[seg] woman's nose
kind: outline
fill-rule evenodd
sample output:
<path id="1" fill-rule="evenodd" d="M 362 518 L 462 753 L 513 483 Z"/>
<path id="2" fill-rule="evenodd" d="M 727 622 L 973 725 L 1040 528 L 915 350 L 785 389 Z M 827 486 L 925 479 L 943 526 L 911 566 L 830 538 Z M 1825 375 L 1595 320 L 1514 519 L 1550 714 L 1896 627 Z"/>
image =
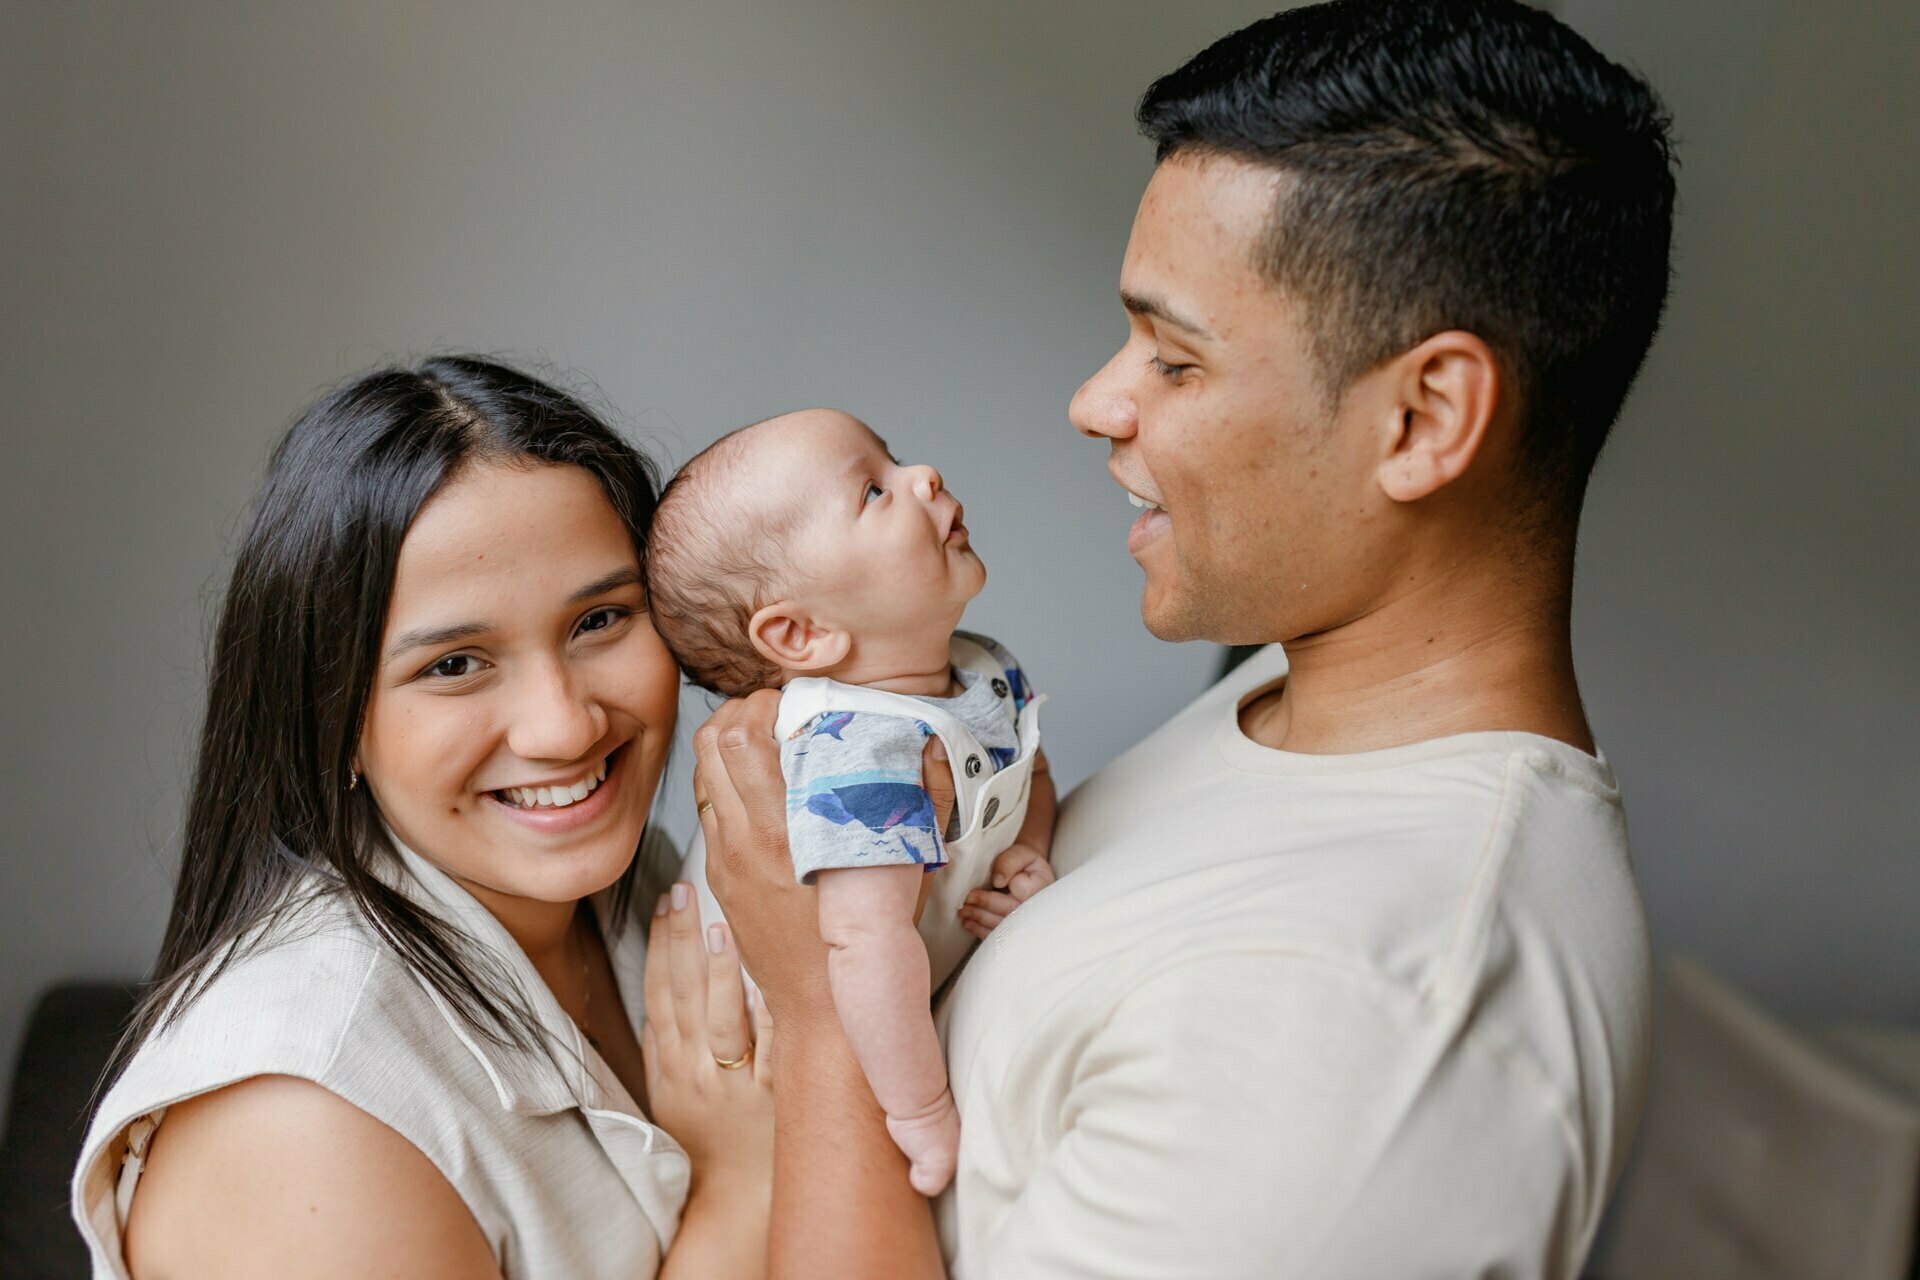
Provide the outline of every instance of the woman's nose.
<path id="1" fill-rule="evenodd" d="M 583 758 L 604 736 L 608 726 L 605 710 L 589 686 L 562 661 L 525 675 L 525 685 L 515 703 L 513 721 L 508 733 L 508 745 L 515 755 L 526 760 L 572 762 Z"/>
<path id="2" fill-rule="evenodd" d="M 1073 396 L 1069 406 L 1069 420 L 1082 435 L 1095 438 L 1126 439 L 1134 436 L 1137 426 L 1137 410 L 1120 367 L 1125 348 L 1083 383 Z"/>

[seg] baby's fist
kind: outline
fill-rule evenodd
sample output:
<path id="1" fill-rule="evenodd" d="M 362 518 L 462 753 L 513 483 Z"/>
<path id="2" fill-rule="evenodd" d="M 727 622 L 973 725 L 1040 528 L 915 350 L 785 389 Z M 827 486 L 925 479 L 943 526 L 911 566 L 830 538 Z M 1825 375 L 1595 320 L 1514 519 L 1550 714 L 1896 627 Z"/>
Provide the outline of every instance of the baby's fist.
<path id="1" fill-rule="evenodd" d="M 1018 902 L 1024 902 L 1056 879 L 1047 857 L 1040 851 L 1029 846 L 1016 843 L 999 855 L 992 868 L 992 884 L 994 888 L 1004 890 Z"/>

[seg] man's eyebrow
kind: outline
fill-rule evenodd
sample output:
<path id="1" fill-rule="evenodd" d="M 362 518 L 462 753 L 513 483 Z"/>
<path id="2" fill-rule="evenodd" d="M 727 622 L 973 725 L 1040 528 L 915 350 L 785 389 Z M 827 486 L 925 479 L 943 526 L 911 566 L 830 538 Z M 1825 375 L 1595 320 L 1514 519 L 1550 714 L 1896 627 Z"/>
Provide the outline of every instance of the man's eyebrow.
<path id="1" fill-rule="evenodd" d="M 1129 313 L 1159 319 L 1200 338 L 1210 339 L 1214 336 L 1202 325 L 1178 312 L 1164 299 L 1154 295 L 1137 293 L 1123 288 L 1119 293 L 1123 306 Z"/>
<path id="2" fill-rule="evenodd" d="M 473 621 L 443 626 L 417 628 L 399 636 L 386 652 L 386 659 L 390 660 L 411 649 L 438 646 L 487 634 L 495 629 L 495 625 L 488 622 Z M 613 571 L 573 592 L 567 600 L 567 604 L 577 604 L 626 586 L 640 584 L 641 576 L 637 566 L 628 565 Z"/>

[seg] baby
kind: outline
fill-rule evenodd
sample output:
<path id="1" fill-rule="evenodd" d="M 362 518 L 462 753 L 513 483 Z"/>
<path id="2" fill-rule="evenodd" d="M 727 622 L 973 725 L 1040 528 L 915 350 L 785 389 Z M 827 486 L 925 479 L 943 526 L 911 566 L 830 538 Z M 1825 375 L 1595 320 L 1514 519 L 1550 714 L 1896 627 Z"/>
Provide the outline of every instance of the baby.
<path id="1" fill-rule="evenodd" d="M 735 430 L 690 461 L 665 488 L 648 542 L 647 577 L 655 626 L 693 683 L 730 697 L 772 687 L 783 689 L 777 728 L 786 783 L 789 844 L 798 878 L 817 885 L 820 932 L 829 946 L 829 978 L 838 1015 L 921 1194 L 936 1195 L 953 1174 L 960 1126 L 930 1012 L 930 994 L 956 967 L 970 941 L 1054 878 L 1048 859 L 1056 801 L 1038 743 L 1038 706 L 1016 661 L 993 641 L 956 631 L 964 608 L 984 587 L 986 568 L 970 546 L 961 508 L 932 466 L 899 464 L 872 430 L 844 412 L 815 408 Z M 936 735 L 946 747 L 957 792 L 953 823 L 941 831 L 922 781 L 922 748 Z M 991 879 L 992 889 L 980 904 L 961 907 L 967 892 Z"/>

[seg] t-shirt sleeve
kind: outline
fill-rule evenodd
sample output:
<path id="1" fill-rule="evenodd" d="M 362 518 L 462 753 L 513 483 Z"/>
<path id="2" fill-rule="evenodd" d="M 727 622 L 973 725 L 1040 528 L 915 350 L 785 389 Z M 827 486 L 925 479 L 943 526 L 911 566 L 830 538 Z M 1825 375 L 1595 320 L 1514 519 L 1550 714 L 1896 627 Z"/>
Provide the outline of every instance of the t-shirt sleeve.
<path id="1" fill-rule="evenodd" d="M 817 870 L 916 863 L 930 870 L 946 864 L 946 854 L 932 802 L 922 783 L 922 749 L 932 730 L 914 717 L 871 712 L 828 711 L 813 719 L 782 744 L 789 842 L 797 878 L 808 884 Z"/>
<path id="2" fill-rule="evenodd" d="M 1518 1280 L 1575 1276 L 1587 1241 L 1574 1239 L 1582 1191 L 1571 1130 L 1544 1087 L 1476 1041 L 1464 1014 L 1447 1015 L 1420 997 L 1348 971 L 1297 957 L 1228 955 L 1181 962 L 1131 994 L 1086 1046 L 1063 1108 L 1069 1130 L 963 1274 L 985 1276 L 1286 1280 L 1290 1277 L 1508 1277 Z"/>

